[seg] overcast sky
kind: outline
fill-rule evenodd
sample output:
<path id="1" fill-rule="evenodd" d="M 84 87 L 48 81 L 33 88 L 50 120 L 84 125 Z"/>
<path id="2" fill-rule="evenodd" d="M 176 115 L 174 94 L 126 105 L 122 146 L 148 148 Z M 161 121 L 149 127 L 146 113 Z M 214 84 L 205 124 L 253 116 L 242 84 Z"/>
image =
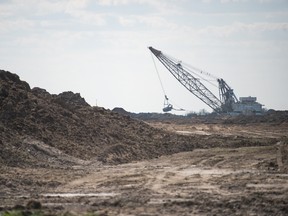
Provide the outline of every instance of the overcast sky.
<path id="1" fill-rule="evenodd" d="M 40 87 L 56 94 L 69 90 L 80 93 L 90 105 L 97 105 L 109 109 L 120 107 L 133 112 L 162 112 L 164 96 L 153 62 L 151 54 L 147 47 L 152 46 L 175 58 L 222 78 L 233 88 L 237 97 L 248 96 L 256 96 L 259 102 L 269 109 L 288 110 L 288 0 L 0 0 L 0 68 L 17 74 L 32 87 Z M 183 108 L 188 111 L 211 110 L 210 108 L 185 89 L 159 62 L 155 60 L 166 93 L 174 106 Z M 212 86 L 211 90 L 218 96 L 218 90 Z"/>

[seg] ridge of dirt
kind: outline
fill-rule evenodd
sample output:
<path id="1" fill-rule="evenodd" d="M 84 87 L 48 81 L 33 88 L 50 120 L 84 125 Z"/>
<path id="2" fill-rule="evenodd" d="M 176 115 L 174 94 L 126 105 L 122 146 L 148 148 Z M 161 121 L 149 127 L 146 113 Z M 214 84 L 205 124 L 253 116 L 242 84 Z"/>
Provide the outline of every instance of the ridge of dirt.
<path id="1" fill-rule="evenodd" d="M 251 140 L 241 137 L 222 137 L 218 135 L 206 137 L 194 135 L 195 136 L 186 136 L 178 134 L 158 128 L 153 127 L 140 120 L 99 107 L 91 107 L 79 93 L 74 93 L 70 91 L 61 93 L 57 95 L 51 94 L 44 89 L 38 87 L 31 89 L 28 83 L 21 81 L 18 75 L 6 71 L 0 70 L 0 130 L 1 136 L 0 143 L 3 147 L 0 153 L 0 163 L 12 166 L 47 166 L 47 161 L 39 160 L 40 156 L 35 158 L 35 149 L 31 151 L 31 145 L 27 146 L 27 142 L 41 143 L 59 150 L 65 154 L 82 160 L 91 161 L 100 161 L 104 163 L 124 163 L 136 160 L 148 159 L 184 151 L 190 151 L 197 147 L 205 148 L 214 147 L 232 147 L 262 145 L 269 145 L 272 143 L 276 143 L 276 139 L 258 139 Z M 46 158 L 45 153 L 38 148 L 38 154 L 43 154 L 42 158 Z M 66 162 L 70 164 L 71 160 Z"/>
<path id="2" fill-rule="evenodd" d="M 0 70 L 0 129 L 1 137 L 0 142 L 3 147 L 0 153 L 0 163 L 12 166 L 44 166 L 48 164 L 38 159 L 41 157 L 35 157 L 35 147 L 32 151 L 31 143 L 38 143 L 55 148 L 67 155 L 83 160 L 97 160 L 107 163 L 120 163 L 156 157 L 161 155 L 170 154 L 182 151 L 189 151 L 195 148 L 191 138 L 177 135 L 154 128 L 141 121 L 130 118 L 100 107 L 91 107 L 79 93 L 66 92 L 56 95 L 51 94 L 44 89 L 38 87 L 31 89 L 28 83 L 21 81 L 18 75 L 6 71 Z M 46 153 L 38 148 L 38 154 L 42 154 L 44 159 Z"/>

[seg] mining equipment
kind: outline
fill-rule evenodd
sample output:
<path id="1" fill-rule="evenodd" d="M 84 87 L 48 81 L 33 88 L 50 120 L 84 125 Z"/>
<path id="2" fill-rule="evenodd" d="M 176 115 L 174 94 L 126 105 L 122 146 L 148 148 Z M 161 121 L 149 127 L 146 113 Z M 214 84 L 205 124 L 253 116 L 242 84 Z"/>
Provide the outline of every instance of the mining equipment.
<path id="1" fill-rule="evenodd" d="M 183 86 L 189 91 L 210 107 L 214 112 L 218 113 L 241 114 L 261 114 L 263 109 L 260 103 L 256 102 L 257 98 L 255 97 L 241 97 L 238 99 L 234 93 L 233 89 L 221 78 L 218 78 L 208 73 L 198 69 L 194 67 L 186 67 L 182 62 L 164 54 L 163 52 L 154 48 L 150 46 L 149 49 L 154 55 Z M 216 79 L 218 83 L 219 93 L 219 98 L 214 95 L 199 79 L 199 75 L 207 75 Z M 163 111 L 166 112 L 172 111 L 173 107 L 168 101 L 168 98 L 165 94 L 165 101 Z"/>

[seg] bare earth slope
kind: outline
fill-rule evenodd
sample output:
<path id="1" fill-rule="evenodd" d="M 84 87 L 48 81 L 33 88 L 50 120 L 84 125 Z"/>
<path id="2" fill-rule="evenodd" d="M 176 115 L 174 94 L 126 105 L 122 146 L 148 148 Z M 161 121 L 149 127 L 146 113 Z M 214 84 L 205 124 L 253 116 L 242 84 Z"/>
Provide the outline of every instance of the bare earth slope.
<path id="1" fill-rule="evenodd" d="M 71 92 L 64 92 L 58 95 L 51 95 L 43 89 L 38 88 L 30 89 L 29 85 L 25 82 L 20 80 L 18 76 L 9 72 L 0 71 L 0 129 L 1 137 L 0 141 L 3 147 L 0 154 L 0 163 L 4 163 L 11 166 L 16 166 L 28 164 L 35 164 L 35 158 L 32 151 L 35 151 L 36 145 L 27 145 L 32 142 L 40 142 L 48 146 L 53 147 L 68 155 L 85 160 L 96 159 L 105 162 L 117 163 L 155 157 L 164 154 L 169 154 L 185 150 L 192 150 L 194 146 L 186 137 L 176 137 L 167 132 L 156 129 L 140 121 L 132 119 L 99 107 L 91 107 L 79 94 L 75 94 Z M 174 146 L 176 141 L 177 147 Z"/>
<path id="2" fill-rule="evenodd" d="M 178 135 L 173 133 L 152 127 L 142 121 L 133 119 L 128 116 L 123 115 L 98 107 L 92 107 L 81 97 L 79 93 L 68 92 L 64 92 L 58 95 L 51 95 L 46 90 L 39 88 L 30 89 L 29 84 L 20 80 L 18 76 L 9 72 L 4 71 L 0 71 L 0 129 L 1 137 L 0 141 L 3 147 L 0 153 L 0 162 L 10 166 L 43 165 L 47 165 L 44 155 L 51 154 L 39 146 L 47 146 L 52 147 L 70 156 L 85 160 L 97 160 L 107 163 L 120 163 L 157 157 L 157 156 L 192 150 L 196 147 L 226 146 L 225 140 L 230 139 L 234 147 L 245 145 L 267 145 L 275 140 L 269 140 L 253 141 L 248 140 L 243 145 L 243 139 L 238 137 L 224 137 L 215 139 L 198 136 L 190 137 Z M 39 154 L 43 156 L 34 157 Z"/>

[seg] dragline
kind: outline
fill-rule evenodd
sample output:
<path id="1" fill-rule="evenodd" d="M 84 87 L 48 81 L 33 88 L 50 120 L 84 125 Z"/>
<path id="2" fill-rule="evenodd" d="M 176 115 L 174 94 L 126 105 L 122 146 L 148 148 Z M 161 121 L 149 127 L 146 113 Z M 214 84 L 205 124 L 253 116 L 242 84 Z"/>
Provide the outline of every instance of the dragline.
<path id="1" fill-rule="evenodd" d="M 241 109 L 242 109 L 243 105 L 242 101 L 239 102 L 233 91 L 225 81 L 221 78 L 217 78 L 218 85 L 219 89 L 219 98 L 214 95 L 199 79 L 192 75 L 193 74 L 206 73 L 194 68 L 190 68 L 186 67 L 180 62 L 164 54 L 160 51 L 151 47 L 149 47 L 150 50 L 157 58 L 168 70 L 184 87 L 206 104 L 216 112 L 219 113 L 224 113 L 241 112 L 244 110 L 235 110 L 235 108 L 240 107 L 239 104 L 241 104 Z M 169 108 L 163 109 L 163 111 L 171 111 L 172 107 L 171 105 Z M 207 72 L 206 75 L 210 75 Z M 254 102 L 256 103 L 256 97 Z M 247 99 L 252 98 L 251 96 Z"/>

